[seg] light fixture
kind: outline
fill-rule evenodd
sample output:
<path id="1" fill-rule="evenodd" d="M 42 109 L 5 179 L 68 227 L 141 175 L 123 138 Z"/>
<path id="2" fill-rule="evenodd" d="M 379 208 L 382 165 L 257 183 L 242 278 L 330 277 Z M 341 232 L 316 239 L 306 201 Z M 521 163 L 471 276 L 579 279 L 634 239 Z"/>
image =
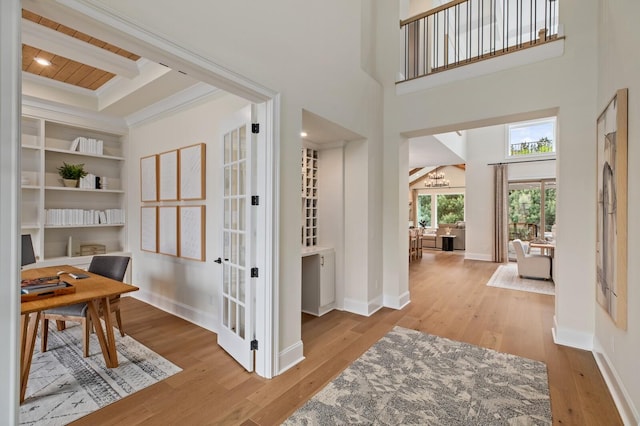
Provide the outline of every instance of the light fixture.
<path id="1" fill-rule="evenodd" d="M 300 133 L 300 136 L 304 138 L 305 137 L 307 137 L 307 133 L 303 131 Z"/>
<path id="2" fill-rule="evenodd" d="M 39 64 L 43 66 L 50 66 L 51 64 L 52 63 L 48 60 L 43 58 L 37 57 L 33 59 Z"/>
<path id="3" fill-rule="evenodd" d="M 437 167 L 436 170 L 427 174 L 426 176 L 427 178 L 425 181 L 425 187 L 433 188 L 442 187 L 447 187 L 450 185 L 450 181 L 445 178 L 444 172 L 438 172 Z"/>

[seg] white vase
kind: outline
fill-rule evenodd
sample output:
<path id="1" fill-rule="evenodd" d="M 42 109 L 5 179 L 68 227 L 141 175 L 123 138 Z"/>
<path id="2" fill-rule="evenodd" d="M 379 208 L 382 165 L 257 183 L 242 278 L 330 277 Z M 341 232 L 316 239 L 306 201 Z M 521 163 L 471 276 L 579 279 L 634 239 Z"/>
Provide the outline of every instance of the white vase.
<path id="1" fill-rule="evenodd" d="M 62 179 L 65 187 L 77 187 L 78 183 L 78 180 L 76 179 Z"/>

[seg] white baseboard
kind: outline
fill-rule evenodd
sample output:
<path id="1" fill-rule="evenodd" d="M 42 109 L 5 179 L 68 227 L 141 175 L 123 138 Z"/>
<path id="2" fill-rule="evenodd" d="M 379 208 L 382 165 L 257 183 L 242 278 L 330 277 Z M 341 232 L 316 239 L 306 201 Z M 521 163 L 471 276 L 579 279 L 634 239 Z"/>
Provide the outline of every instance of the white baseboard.
<path id="1" fill-rule="evenodd" d="M 595 338 L 593 354 L 600 371 L 622 419 L 624 425 L 640 425 L 640 415 L 622 381 L 610 361 L 597 338 Z"/>
<path id="2" fill-rule="evenodd" d="M 218 322 L 217 317 L 209 313 L 175 301 L 164 296 L 160 295 L 144 290 L 140 290 L 130 295 L 133 297 L 169 313 L 193 323 L 215 333 L 218 332 L 217 324 Z"/>
<path id="3" fill-rule="evenodd" d="M 465 259 L 470 260 L 476 260 L 492 262 L 492 257 L 490 254 L 478 253 L 473 253 L 465 252 Z"/>
<path id="4" fill-rule="evenodd" d="M 592 333 L 581 332 L 574 330 L 558 327 L 555 315 L 554 318 L 554 325 L 552 329 L 553 341 L 558 344 L 584 350 L 593 351 L 593 343 L 594 337 Z"/>
<path id="5" fill-rule="evenodd" d="M 410 294 L 408 291 L 397 297 L 395 296 L 383 295 L 383 306 L 386 307 L 399 310 L 403 308 L 410 303 Z"/>
<path id="6" fill-rule="evenodd" d="M 344 309 L 342 310 L 364 316 L 370 316 L 379 310 L 383 307 L 383 297 L 384 296 L 380 295 L 368 302 L 364 302 L 345 298 L 344 301 Z"/>
<path id="7" fill-rule="evenodd" d="M 290 346 L 282 351 L 278 354 L 278 360 L 279 370 L 277 374 L 278 376 L 293 367 L 305 359 L 303 352 L 303 344 L 302 339 L 296 343 Z"/>

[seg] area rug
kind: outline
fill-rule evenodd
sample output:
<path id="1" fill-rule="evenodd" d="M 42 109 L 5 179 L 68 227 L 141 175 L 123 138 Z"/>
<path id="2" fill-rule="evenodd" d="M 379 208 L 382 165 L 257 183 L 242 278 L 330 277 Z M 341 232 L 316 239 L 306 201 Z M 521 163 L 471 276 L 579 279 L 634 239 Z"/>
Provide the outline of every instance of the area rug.
<path id="1" fill-rule="evenodd" d="M 549 295 L 555 295 L 555 286 L 552 280 L 541 280 L 524 278 L 520 278 L 517 271 L 517 264 L 510 261 L 509 263 L 500 265 L 487 283 L 487 286 L 491 286 L 496 287 L 515 290 L 525 291 Z"/>
<path id="2" fill-rule="evenodd" d="M 128 336 L 122 337 L 115 328 L 119 367 L 111 369 L 107 368 L 96 335 L 92 333 L 90 344 L 90 357 L 86 358 L 82 357 L 82 330 L 80 325 L 70 325 L 64 332 L 55 331 L 55 322 L 51 322 L 48 340 L 48 350 L 44 353 L 39 352 L 40 342 L 38 338 L 30 372 L 25 402 L 20 407 L 20 425 L 64 425 L 181 371 L 178 367 Z"/>
<path id="3" fill-rule="evenodd" d="M 339 424 L 395 425 L 402 424 L 437 425 L 552 425 L 546 365 L 543 363 L 399 327 L 395 327 L 335 379 L 285 421 L 284 425 L 316 425 Z"/>

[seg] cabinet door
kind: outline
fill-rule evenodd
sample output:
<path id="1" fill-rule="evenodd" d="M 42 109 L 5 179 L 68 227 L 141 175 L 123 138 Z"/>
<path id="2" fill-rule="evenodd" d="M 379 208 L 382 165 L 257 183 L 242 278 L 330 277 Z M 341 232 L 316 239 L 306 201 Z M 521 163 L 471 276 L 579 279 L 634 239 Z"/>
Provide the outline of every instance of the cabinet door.
<path id="1" fill-rule="evenodd" d="M 333 250 L 324 252 L 320 256 L 320 306 L 325 306 L 329 304 L 334 303 L 335 299 L 335 253 Z"/>

